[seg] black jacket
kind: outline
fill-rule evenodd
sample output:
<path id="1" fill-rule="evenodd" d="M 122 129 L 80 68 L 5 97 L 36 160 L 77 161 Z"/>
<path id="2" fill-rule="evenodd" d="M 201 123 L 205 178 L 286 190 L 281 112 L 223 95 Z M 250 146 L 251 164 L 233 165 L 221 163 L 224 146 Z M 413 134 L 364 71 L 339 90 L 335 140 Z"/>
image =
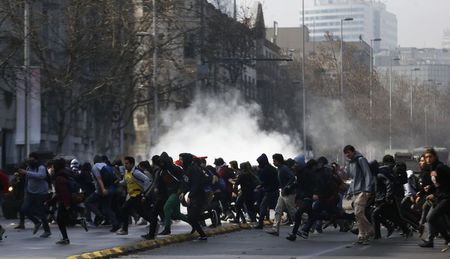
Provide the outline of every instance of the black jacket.
<path id="1" fill-rule="evenodd" d="M 263 192 L 273 192 L 278 191 L 279 187 L 278 178 L 278 174 L 276 168 L 269 164 L 268 157 L 264 154 L 262 154 L 257 160 L 259 167 L 258 176 L 261 182 L 261 185 L 263 189 Z"/>
<path id="2" fill-rule="evenodd" d="M 378 172 L 375 179 L 375 201 L 378 202 L 383 202 L 387 200 L 393 200 L 394 198 L 394 188 L 393 175 L 392 168 L 387 165 L 383 165 L 379 167 Z"/>
<path id="3" fill-rule="evenodd" d="M 201 169 L 197 164 L 193 163 L 193 155 L 188 153 L 181 153 L 180 156 L 183 163 L 184 174 L 188 177 L 188 188 L 189 193 L 188 197 L 193 200 L 198 199 L 203 199 L 205 196 L 204 188 L 205 186 L 205 177 Z"/>

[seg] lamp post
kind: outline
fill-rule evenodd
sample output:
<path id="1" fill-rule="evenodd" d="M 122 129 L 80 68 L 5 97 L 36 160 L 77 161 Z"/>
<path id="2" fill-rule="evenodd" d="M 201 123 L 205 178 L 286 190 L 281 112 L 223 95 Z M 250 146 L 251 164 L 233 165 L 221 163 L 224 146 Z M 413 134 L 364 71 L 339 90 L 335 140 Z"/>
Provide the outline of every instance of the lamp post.
<path id="1" fill-rule="evenodd" d="M 30 136 L 29 131 L 30 133 L 29 126 L 30 128 L 29 121 L 29 100 L 30 68 L 30 9 L 31 9 L 29 0 L 25 0 L 24 3 L 24 87 L 24 98 L 25 96 L 24 105 L 24 137 L 25 157 L 27 157 L 30 152 Z"/>
<path id="2" fill-rule="evenodd" d="M 411 69 L 411 75 L 410 94 L 410 144 L 412 148 L 413 146 L 413 95 L 414 89 L 413 80 L 415 83 L 416 71 L 420 71 L 420 68 L 415 68 Z M 414 80 L 413 77 L 413 72 L 414 74 Z"/>
<path id="3" fill-rule="evenodd" d="M 398 61 L 401 59 L 397 57 L 397 58 L 392 59 L 391 57 L 390 60 L 390 67 L 389 86 L 389 151 L 391 155 L 392 153 L 392 61 Z"/>
<path id="4" fill-rule="evenodd" d="M 307 148 L 306 127 L 306 93 L 305 72 L 305 21 L 305 11 L 304 0 L 302 0 L 302 81 L 303 85 L 302 98 L 302 108 L 303 138 L 304 155 L 306 156 L 307 154 Z"/>
<path id="5" fill-rule="evenodd" d="M 370 66 L 369 71 L 370 69 L 369 82 L 369 101 L 370 125 L 372 129 L 373 123 L 373 89 L 372 85 L 373 69 L 373 42 L 378 42 L 382 40 L 381 38 L 370 39 Z"/>
<path id="6" fill-rule="evenodd" d="M 353 18 L 349 17 L 339 20 L 341 21 L 340 26 L 341 24 L 341 31 L 340 29 L 341 34 L 340 49 L 340 96 L 342 100 L 343 98 L 343 88 L 344 90 L 343 81 L 343 40 L 343 22 L 346 21 L 353 21 Z"/>

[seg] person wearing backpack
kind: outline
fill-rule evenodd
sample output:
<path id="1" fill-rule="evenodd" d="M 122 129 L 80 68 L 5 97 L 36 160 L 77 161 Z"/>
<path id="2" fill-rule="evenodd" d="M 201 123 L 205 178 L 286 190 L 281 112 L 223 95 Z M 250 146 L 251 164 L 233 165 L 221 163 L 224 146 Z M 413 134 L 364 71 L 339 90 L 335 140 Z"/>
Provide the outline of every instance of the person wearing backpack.
<path id="1" fill-rule="evenodd" d="M 122 206 L 121 211 L 121 220 L 122 228 L 115 233 L 118 235 L 128 235 L 129 216 L 134 209 L 142 218 L 150 222 L 150 213 L 149 209 L 144 204 L 142 199 L 145 193 L 149 191 L 151 184 L 150 179 L 141 171 L 135 166 L 135 160 L 132 156 L 128 156 L 124 158 L 125 173 L 123 179 L 120 183 L 126 185 L 127 189 L 127 199 Z"/>
<path id="2" fill-rule="evenodd" d="M 20 168 L 18 173 L 25 176 L 25 195 L 21 210 L 34 224 L 33 234 L 36 234 L 42 225 L 44 229 L 44 233 L 39 237 L 48 238 L 51 234 L 51 233 L 47 218 L 46 211 L 44 204 L 48 197 L 49 185 L 49 177 L 45 165 L 40 161 L 38 153 L 34 152 L 29 154 L 28 167 L 26 170 Z"/>
<path id="3" fill-rule="evenodd" d="M 374 234 L 373 228 L 366 216 L 365 210 L 369 200 L 373 194 L 374 178 L 369 167 L 367 159 L 350 145 L 346 145 L 343 150 L 344 153 L 349 162 L 348 168 L 349 174 L 353 180 L 348 191 L 348 199 L 355 196 L 354 204 L 355 216 L 358 228 L 358 239 L 353 243 L 356 244 L 369 245 L 369 238 Z"/>
<path id="4" fill-rule="evenodd" d="M 112 209 L 112 199 L 113 197 L 111 192 L 115 189 L 112 185 L 114 177 L 114 171 L 108 169 L 108 166 L 102 160 L 101 156 L 96 155 L 94 158 L 94 164 L 92 168 L 92 176 L 94 180 L 95 192 L 90 195 L 86 200 L 85 204 L 87 208 L 102 220 L 108 219 L 112 225 L 110 232 L 115 232 L 119 230 L 120 226 L 115 214 Z M 100 204 L 102 208 L 103 214 L 100 209 Z"/>

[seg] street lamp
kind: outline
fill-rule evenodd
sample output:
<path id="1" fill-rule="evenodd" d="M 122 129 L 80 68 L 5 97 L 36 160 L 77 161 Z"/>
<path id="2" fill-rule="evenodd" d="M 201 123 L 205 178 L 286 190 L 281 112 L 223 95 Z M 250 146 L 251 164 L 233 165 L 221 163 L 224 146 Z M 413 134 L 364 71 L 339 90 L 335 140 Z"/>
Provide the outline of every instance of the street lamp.
<path id="1" fill-rule="evenodd" d="M 397 57 L 395 58 L 390 58 L 390 67 L 389 86 L 389 151 L 391 155 L 392 153 L 392 61 L 398 61 L 401 59 Z"/>
<path id="2" fill-rule="evenodd" d="M 378 42 L 382 40 L 381 38 L 375 38 L 370 40 L 370 73 L 369 78 L 370 82 L 369 87 L 369 102 L 370 108 L 369 106 L 370 119 L 371 129 L 373 125 L 373 100 L 372 93 L 373 91 L 372 86 L 373 68 L 373 42 Z"/>
<path id="3" fill-rule="evenodd" d="M 411 148 L 413 145 L 413 90 L 414 92 L 413 79 L 415 82 L 416 75 L 416 71 L 418 71 L 421 69 L 419 68 L 415 68 L 411 69 L 411 75 L 410 94 L 410 142 Z M 414 74 L 414 80 L 413 77 L 413 72 Z"/>
<path id="4" fill-rule="evenodd" d="M 346 21 L 353 21 L 353 18 L 349 17 L 339 20 L 341 21 L 341 32 L 340 51 L 340 75 L 341 73 L 340 80 L 340 94 L 341 100 L 343 97 L 343 59 L 343 22 Z"/>
<path id="5" fill-rule="evenodd" d="M 304 0 L 302 0 L 302 81 L 303 85 L 302 98 L 302 108 L 303 132 L 303 144 L 304 154 L 306 157 L 307 153 L 307 148 L 306 127 L 306 93 L 305 72 L 305 11 Z"/>

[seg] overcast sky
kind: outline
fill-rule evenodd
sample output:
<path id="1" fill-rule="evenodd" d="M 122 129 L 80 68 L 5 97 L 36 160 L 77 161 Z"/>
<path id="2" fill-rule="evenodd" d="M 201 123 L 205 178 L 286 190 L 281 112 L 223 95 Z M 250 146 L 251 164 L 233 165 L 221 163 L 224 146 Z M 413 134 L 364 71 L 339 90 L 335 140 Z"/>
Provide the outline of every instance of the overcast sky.
<path id="1" fill-rule="evenodd" d="M 398 44 L 403 47 L 427 47 L 442 48 L 441 44 L 443 35 L 443 30 L 450 27 L 450 0 L 382 0 L 387 6 L 387 10 L 393 13 L 397 16 L 398 24 Z M 272 26 L 274 20 L 278 21 L 279 27 L 298 26 L 300 22 L 301 0 L 261 0 L 264 8 L 265 21 L 267 26 Z M 238 2 L 248 5 L 252 5 L 256 0 L 238 0 Z M 305 6 L 313 6 L 314 0 L 305 0 Z"/>

